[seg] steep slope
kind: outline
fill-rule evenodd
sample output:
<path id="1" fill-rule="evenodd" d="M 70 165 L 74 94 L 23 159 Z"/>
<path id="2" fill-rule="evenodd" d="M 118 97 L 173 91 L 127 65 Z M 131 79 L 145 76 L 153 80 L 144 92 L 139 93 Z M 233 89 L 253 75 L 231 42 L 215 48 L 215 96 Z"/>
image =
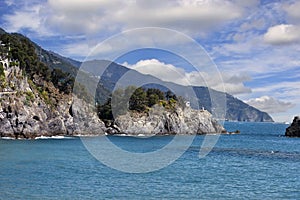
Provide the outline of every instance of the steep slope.
<path id="1" fill-rule="evenodd" d="M 59 55 L 51 51 L 44 50 L 44 49 L 37 45 L 35 45 L 36 51 L 39 57 L 40 61 L 44 63 L 48 66 L 53 69 L 60 69 L 64 71 L 65 72 L 69 73 L 73 76 L 75 77 L 77 73 L 77 67 L 79 67 L 81 63 L 65 57 Z"/>
<path id="2" fill-rule="evenodd" d="M 5 33 L 0 35 L 1 44 L 0 59 L 0 137 L 33 138 L 40 136 L 67 135 L 86 134 L 104 134 L 105 128 L 104 124 L 98 117 L 91 107 L 89 107 L 85 101 L 72 97 L 71 93 L 74 81 L 71 76 L 57 69 L 52 69 L 40 61 L 37 56 L 35 47 L 29 39 L 19 34 L 9 34 Z M 90 120 L 81 120 L 87 118 Z"/>
<path id="3" fill-rule="evenodd" d="M 265 112 L 263 112 L 247 104 L 231 95 L 226 93 L 225 96 L 226 96 L 226 117 L 225 119 L 229 121 L 238 121 L 259 122 L 273 122 L 273 119 Z M 199 99 L 199 105 L 202 107 L 206 108 L 207 110 L 211 112 L 212 110 L 211 100 L 210 96 L 214 96 L 217 99 L 219 95 L 220 96 L 224 95 L 224 94 L 215 90 L 209 89 L 206 87 L 193 87 L 194 90 L 196 94 Z"/>

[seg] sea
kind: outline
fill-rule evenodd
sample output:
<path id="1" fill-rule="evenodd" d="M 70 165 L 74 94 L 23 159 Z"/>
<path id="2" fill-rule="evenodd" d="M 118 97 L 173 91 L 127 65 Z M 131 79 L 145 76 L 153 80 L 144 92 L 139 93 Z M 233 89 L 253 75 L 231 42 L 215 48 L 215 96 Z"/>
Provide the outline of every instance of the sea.
<path id="1" fill-rule="evenodd" d="M 191 144 L 179 158 L 165 167 L 157 170 L 143 173 L 129 173 L 112 168 L 95 158 L 88 150 L 80 137 L 41 138 L 34 140 L 20 140 L 0 139 L 0 199 L 127 199 L 261 199 L 300 199 L 300 138 L 288 138 L 283 136 L 288 125 L 280 123 L 258 123 L 226 122 L 224 126 L 229 131 L 239 130 L 241 134 L 221 135 L 211 151 L 204 157 L 199 157 L 199 151 L 204 140 L 205 136 L 195 136 Z M 104 136 L 117 146 L 128 151 L 144 152 L 162 148 L 173 140 L 175 136 L 138 137 Z M 98 140 L 96 136 L 88 140 Z"/>

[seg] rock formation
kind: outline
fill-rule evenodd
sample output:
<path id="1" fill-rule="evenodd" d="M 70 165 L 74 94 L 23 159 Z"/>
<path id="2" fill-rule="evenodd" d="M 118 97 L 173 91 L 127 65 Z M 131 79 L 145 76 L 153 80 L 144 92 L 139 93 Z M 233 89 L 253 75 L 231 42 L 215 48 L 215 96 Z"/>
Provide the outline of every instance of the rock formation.
<path id="1" fill-rule="evenodd" d="M 161 106 L 156 106 L 149 108 L 149 112 L 140 111 L 139 113 L 131 111 L 124 115 L 116 117 L 114 123 L 107 128 L 103 122 L 99 118 L 95 105 L 88 103 L 92 98 L 88 89 L 79 84 L 74 84 L 74 77 L 53 66 L 52 63 L 61 63 L 49 55 L 48 56 L 38 55 L 38 47 L 27 38 L 18 34 L 11 34 L 1 33 L 0 29 L 0 39 L 1 43 L 0 56 L 0 137 L 25 138 L 33 138 L 41 136 L 70 135 L 96 135 L 122 133 L 134 135 L 143 134 L 149 135 L 166 134 L 192 134 L 219 133 L 223 131 L 223 127 L 213 120 L 211 114 L 207 111 L 194 110 L 190 108 L 182 108 L 178 106 L 169 106 L 168 110 Z M 72 87 L 79 92 L 72 96 Z M 137 100 L 135 107 L 139 105 Z M 46 59 L 48 62 L 41 62 Z"/>
<path id="2" fill-rule="evenodd" d="M 9 86 L 5 87 L 5 92 L 0 92 L 0 137 L 27 138 L 34 138 L 40 136 L 67 135 L 95 135 L 104 134 L 105 130 L 105 125 L 98 117 L 96 113 L 82 100 L 60 92 L 55 88 L 51 82 L 43 82 L 48 91 L 49 95 L 45 95 L 46 91 L 40 92 L 32 83 L 30 84 L 23 72 L 18 66 L 13 66 L 5 71 L 6 76 L 5 80 Z"/>
<path id="3" fill-rule="evenodd" d="M 144 134 L 149 135 L 180 134 L 191 134 L 220 133 L 224 131 L 223 127 L 216 122 L 208 111 L 204 110 L 195 110 L 189 107 L 183 108 L 177 106 L 171 110 L 164 109 L 162 106 L 156 105 L 151 108 L 148 113 L 140 113 L 132 112 L 117 117 L 113 125 L 106 129 L 104 124 L 98 117 L 95 110 L 95 107 L 88 104 L 83 100 L 69 94 L 62 93 L 50 82 L 43 82 L 44 87 L 47 88 L 47 96 L 46 91 L 40 92 L 36 86 L 23 75 L 23 71 L 17 66 L 5 69 L 5 80 L 9 86 L 5 87 L 5 92 L 1 92 L 0 105 L 0 137 L 27 138 L 33 138 L 41 136 L 68 135 L 101 135 L 105 133 L 111 134 L 122 133 L 132 135 Z"/>
<path id="4" fill-rule="evenodd" d="M 286 129 L 285 136 L 290 137 L 300 137 L 300 118 L 299 116 L 295 116 L 297 117 L 294 117 L 292 124 Z"/>
<path id="5" fill-rule="evenodd" d="M 117 133 L 119 132 L 131 135 L 137 135 L 141 134 L 150 135 L 180 134 L 197 134 L 216 133 L 220 133 L 225 131 L 223 127 L 214 120 L 209 112 L 205 110 L 195 110 L 188 107 L 184 108 L 177 107 L 172 111 L 164 109 L 162 106 L 154 105 L 147 114 L 143 113 L 128 113 L 124 115 L 118 116 L 115 121 L 115 125 L 118 129 Z"/>

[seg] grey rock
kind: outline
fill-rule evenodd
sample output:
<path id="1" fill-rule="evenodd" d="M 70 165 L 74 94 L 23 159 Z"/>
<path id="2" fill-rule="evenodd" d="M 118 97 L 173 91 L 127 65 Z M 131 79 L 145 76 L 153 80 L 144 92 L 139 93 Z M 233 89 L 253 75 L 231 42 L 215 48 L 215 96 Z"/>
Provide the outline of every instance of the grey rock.
<path id="1" fill-rule="evenodd" d="M 0 100 L 0 136 L 3 137 L 26 138 L 34 138 L 40 136 L 67 135 L 100 135 L 105 133 L 105 125 L 98 117 L 96 113 L 89 104 L 82 100 L 72 96 L 60 93 L 49 82 L 49 87 L 54 96 L 56 103 L 55 105 L 50 105 L 41 97 L 39 93 L 30 86 L 27 79 L 18 67 L 7 68 L 5 72 L 6 76 L 6 80 L 9 84 L 8 88 L 4 88 L 5 91 L 9 91 L 9 93 L 1 93 Z M 29 99 L 28 93 L 33 94 Z"/>
<path id="2" fill-rule="evenodd" d="M 41 136 L 66 135 L 96 135 L 124 133 L 130 135 L 146 134 L 151 135 L 178 134 L 193 134 L 220 133 L 224 131 L 224 128 L 216 122 L 208 111 L 196 110 L 188 107 L 184 108 L 177 107 L 171 110 L 166 110 L 162 107 L 157 105 L 152 107 L 148 113 L 128 113 L 125 115 L 118 116 L 113 124 L 106 128 L 104 123 L 98 117 L 96 113 L 95 106 L 86 102 L 78 97 L 61 93 L 50 83 L 44 82 L 40 79 L 40 84 L 48 84 L 47 87 L 51 95 L 52 103 L 47 102 L 41 94 L 32 86 L 28 82 L 22 71 L 17 67 L 13 67 L 5 70 L 6 80 L 9 86 L 5 90 L 11 92 L 0 95 L 0 137 L 33 138 Z"/>
<path id="3" fill-rule="evenodd" d="M 132 135 L 137 135 L 141 134 L 150 135 L 178 134 L 199 134 L 216 133 L 220 133 L 225 131 L 223 127 L 214 120 L 209 112 L 205 110 L 204 111 L 196 110 L 189 108 L 183 109 L 179 107 L 172 111 L 166 110 L 161 106 L 155 105 L 157 106 L 152 107 L 148 114 L 130 113 L 116 117 L 115 123 L 119 128 L 121 133 Z"/>

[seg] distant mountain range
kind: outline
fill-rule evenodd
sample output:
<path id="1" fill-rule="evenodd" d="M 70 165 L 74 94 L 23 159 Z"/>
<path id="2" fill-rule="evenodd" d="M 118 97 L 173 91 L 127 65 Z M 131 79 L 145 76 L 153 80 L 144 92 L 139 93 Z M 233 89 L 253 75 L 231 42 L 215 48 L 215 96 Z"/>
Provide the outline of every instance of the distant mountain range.
<path id="1" fill-rule="evenodd" d="M 97 88 L 96 99 L 99 103 L 104 103 L 110 96 L 114 88 L 119 85 L 120 80 L 123 86 L 128 85 L 133 85 L 141 83 L 149 83 L 143 87 L 154 87 L 166 91 L 171 88 L 174 91 L 178 92 L 178 94 L 188 98 L 188 91 L 192 92 L 198 99 L 191 99 L 193 107 L 203 108 L 213 113 L 219 109 L 225 109 L 226 112 L 225 119 L 229 121 L 239 121 L 262 122 L 272 122 L 273 120 L 268 113 L 259 110 L 249 105 L 229 94 L 220 92 L 206 87 L 198 86 L 183 86 L 169 82 L 165 82 L 153 76 L 142 74 L 134 70 L 129 69 L 123 66 L 113 62 L 104 60 L 94 60 L 85 62 L 84 64 L 88 71 L 95 76 L 92 80 L 88 74 L 85 78 L 87 80 L 79 80 L 82 81 L 97 81 L 96 75 L 100 73 L 101 75 L 100 81 Z M 36 52 L 41 62 L 45 63 L 49 67 L 53 69 L 57 68 L 69 73 L 73 76 L 76 77 L 79 68 L 82 64 L 81 62 L 65 57 L 51 51 L 47 51 L 38 45 L 32 42 L 36 48 Z M 226 100 L 225 106 L 221 105 L 223 102 L 218 103 L 218 99 L 222 99 Z M 131 79 L 121 79 L 124 75 L 132 77 Z M 0 29 L 0 35 L 6 32 L 2 29 Z M 217 118 L 224 118 L 224 116 L 214 116 Z M 20 34 L 16 34 L 20 37 L 25 37 Z"/>

